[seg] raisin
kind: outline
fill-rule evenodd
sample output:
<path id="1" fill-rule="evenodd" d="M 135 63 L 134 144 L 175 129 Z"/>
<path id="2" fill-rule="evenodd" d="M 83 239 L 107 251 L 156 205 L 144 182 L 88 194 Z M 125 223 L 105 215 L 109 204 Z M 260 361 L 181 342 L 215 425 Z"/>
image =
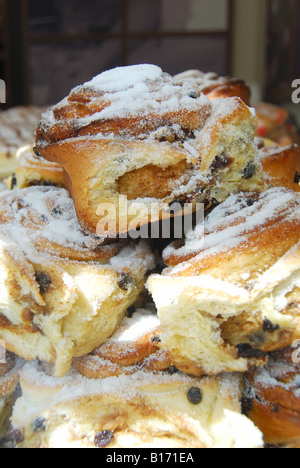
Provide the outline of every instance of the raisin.
<path id="1" fill-rule="evenodd" d="M 37 433 L 40 432 L 45 432 L 46 430 L 46 419 L 44 418 L 38 418 L 33 422 L 32 427 L 33 432 Z"/>
<path id="2" fill-rule="evenodd" d="M 129 290 L 131 286 L 135 284 L 134 279 L 127 274 L 128 273 L 123 272 L 120 277 L 118 283 L 119 287 L 124 290 L 127 291 Z"/>
<path id="3" fill-rule="evenodd" d="M 237 345 L 237 347 L 238 353 L 240 358 L 245 358 L 249 359 L 253 358 L 258 359 L 265 359 L 266 353 L 258 349 L 253 348 L 250 344 L 246 343 L 244 343 Z"/>
<path id="4" fill-rule="evenodd" d="M 40 292 L 42 293 L 46 293 L 48 290 L 51 284 L 51 280 L 49 276 L 45 273 L 41 272 L 36 274 L 36 280 L 38 283 L 40 288 Z"/>
<path id="5" fill-rule="evenodd" d="M 55 216 L 61 216 L 63 214 L 61 209 L 57 207 L 53 209 L 52 212 Z"/>
<path id="6" fill-rule="evenodd" d="M 94 443 L 97 448 L 104 448 L 108 446 L 112 441 L 114 436 L 114 433 L 111 431 L 104 430 L 106 431 L 102 431 L 96 434 L 94 439 Z"/>
<path id="7" fill-rule="evenodd" d="M 35 155 L 36 156 L 40 158 L 41 156 L 39 152 L 37 150 L 35 146 L 33 149 L 33 151 Z"/>
<path id="8" fill-rule="evenodd" d="M 265 319 L 263 323 L 263 329 L 265 332 L 269 332 L 272 333 L 279 329 L 279 325 L 275 324 L 273 324 L 270 320 L 266 319 Z"/>
<path id="9" fill-rule="evenodd" d="M 252 163 L 248 163 L 246 167 L 243 172 L 243 178 L 247 180 L 248 179 L 252 178 L 254 176 L 256 172 L 256 168 L 255 164 Z"/>
<path id="10" fill-rule="evenodd" d="M 179 371 L 176 367 L 172 365 L 172 366 L 169 367 L 167 371 L 167 372 L 169 375 L 173 375 L 179 373 Z"/>
<path id="11" fill-rule="evenodd" d="M 203 398 L 202 393 L 202 391 L 197 387 L 191 387 L 188 392 L 187 395 L 188 399 L 192 404 L 197 405 L 201 403 Z"/>
<path id="12" fill-rule="evenodd" d="M 241 402 L 242 404 L 242 414 L 246 416 L 248 416 L 249 412 L 252 411 L 254 406 L 253 399 L 248 397 L 243 397 Z"/>
<path id="13" fill-rule="evenodd" d="M 12 191 L 16 186 L 17 184 L 17 179 L 15 174 L 13 174 L 11 180 L 11 187 L 10 187 Z"/>
<path id="14" fill-rule="evenodd" d="M 24 441 L 24 437 L 22 431 L 18 429 L 12 429 L 9 433 L 7 437 L 8 440 L 15 444 L 18 444 Z"/>
<path id="15" fill-rule="evenodd" d="M 158 336 L 156 335 L 152 337 L 151 342 L 154 343 L 159 343 L 161 342 L 161 338 Z"/>
<path id="16" fill-rule="evenodd" d="M 221 155 L 216 157 L 214 161 L 211 166 L 211 171 L 213 172 L 220 169 L 223 169 L 230 165 L 233 161 L 233 159 L 224 153 Z"/>
<path id="17" fill-rule="evenodd" d="M 294 179 L 294 183 L 299 184 L 300 182 L 300 173 L 297 172 L 299 171 L 296 171 Z"/>
<path id="18" fill-rule="evenodd" d="M 135 306 L 130 306 L 127 310 L 127 312 L 128 318 L 132 318 L 133 315 L 137 310 Z"/>
<path id="19" fill-rule="evenodd" d="M 198 97 L 198 95 L 197 91 L 190 91 L 192 92 L 188 92 L 190 93 L 188 94 L 190 98 L 195 99 L 199 98 Z"/>

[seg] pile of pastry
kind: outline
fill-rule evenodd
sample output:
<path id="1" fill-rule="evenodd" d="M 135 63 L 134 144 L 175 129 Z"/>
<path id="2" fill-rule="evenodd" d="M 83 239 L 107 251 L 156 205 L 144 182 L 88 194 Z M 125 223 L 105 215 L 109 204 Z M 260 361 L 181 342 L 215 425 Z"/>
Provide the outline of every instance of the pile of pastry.
<path id="1" fill-rule="evenodd" d="M 2 430 L 5 445 L 23 448 L 140 448 L 258 448 L 266 446 L 300 447 L 300 231 L 300 149 L 295 145 L 284 147 L 256 138 L 257 115 L 249 105 L 249 90 L 245 83 L 192 71 L 172 77 L 153 64 L 110 69 L 71 91 L 68 97 L 43 113 L 37 126 L 34 149 L 30 145 L 20 152 L 14 176 L 10 179 L 9 189 L 0 195 L 0 281 L 1 285 L 0 342 L 5 352 L 0 374 L 0 405 Z M 185 224 L 186 216 L 191 224 L 180 233 L 173 227 Z"/>

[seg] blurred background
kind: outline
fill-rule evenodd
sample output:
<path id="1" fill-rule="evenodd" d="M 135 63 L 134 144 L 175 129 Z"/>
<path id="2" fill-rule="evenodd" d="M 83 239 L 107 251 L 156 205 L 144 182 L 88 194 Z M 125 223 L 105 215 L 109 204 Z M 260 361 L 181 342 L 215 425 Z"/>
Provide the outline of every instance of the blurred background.
<path id="1" fill-rule="evenodd" d="M 54 104 L 67 95 L 71 88 L 88 80 L 102 71 L 117 66 L 141 63 L 153 63 L 162 67 L 164 71 L 174 74 L 190 69 L 199 69 L 205 72 L 215 72 L 222 76 L 229 75 L 245 80 L 251 87 L 253 102 L 266 101 L 290 107 L 298 119 L 299 105 L 293 105 L 291 101 L 293 79 L 300 78 L 300 55 L 296 46 L 300 43 L 300 0 L 83 0 L 0 0 L 1 37 L 0 60 L 0 76 L 7 84 L 7 107 L 32 104 L 41 106 Z"/>

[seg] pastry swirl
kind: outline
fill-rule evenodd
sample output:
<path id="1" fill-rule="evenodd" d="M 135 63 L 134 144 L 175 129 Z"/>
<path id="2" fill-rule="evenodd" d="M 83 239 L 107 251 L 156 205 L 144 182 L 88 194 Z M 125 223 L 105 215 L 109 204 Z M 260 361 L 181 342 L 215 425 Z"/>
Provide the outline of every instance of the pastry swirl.
<path id="1" fill-rule="evenodd" d="M 272 446 L 279 446 L 287 448 L 300 448 L 300 409 L 299 376 L 300 369 L 298 353 L 296 348 L 291 347 L 272 354 L 269 360 L 268 365 L 261 369 L 254 369 L 246 375 L 246 384 L 244 400 L 244 411 L 262 432 L 264 436 L 265 443 Z"/>
<path id="2" fill-rule="evenodd" d="M 259 156 L 266 179 L 266 183 L 270 186 L 285 187 L 300 193 L 300 147 L 296 144 L 285 147 L 279 147 L 278 145 L 268 146 L 263 146 L 259 151 Z"/>
<path id="3" fill-rule="evenodd" d="M 142 242 L 135 244 L 121 241 L 108 245 L 103 244 L 103 240 L 90 235 L 83 231 L 77 220 L 72 200 L 65 189 L 44 187 L 32 187 L 21 190 L 17 189 L 10 192 L 4 192 L 0 198 L 0 226 L 1 286 L 3 293 L 1 297 L 0 336 L 5 342 L 8 349 L 28 360 L 37 358 L 55 364 L 55 375 L 62 375 L 68 371 L 72 357 L 85 354 L 96 348 L 113 333 L 124 316 L 128 307 L 132 305 L 143 291 L 147 272 L 154 268 L 154 258 L 148 246 Z"/>
<path id="4" fill-rule="evenodd" d="M 13 174 L 6 182 L 7 188 L 10 189 L 17 188 L 21 189 L 33 186 L 64 187 L 64 183 L 63 168 L 36 155 L 32 146 L 28 145 L 19 149 L 16 156 L 16 166 Z"/>
<path id="5" fill-rule="evenodd" d="M 261 190 L 265 188 L 254 140 L 256 121 L 254 113 L 239 98 L 217 99 L 212 103 L 190 83 L 176 84 L 172 77 L 154 65 L 141 65 L 108 70 L 87 83 L 72 90 L 69 96 L 43 114 L 36 131 L 36 147 L 41 156 L 62 166 L 65 172 L 66 186 L 73 198 L 78 219 L 85 229 L 94 234 L 113 236 L 130 231 L 137 217 L 140 224 L 135 228 L 173 216 L 169 208 L 175 200 L 194 204 L 214 199 L 222 202 L 230 193 L 242 190 Z M 99 206 L 111 205 L 116 212 L 116 225 L 102 226 Z"/>
<path id="6" fill-rule="evenodd" d="M 207 96 L 211 100 L 230 97 L 239 97 L 245 104 L 250 105 L 251 95 L 250 87 L 242 80 L 227 76 L 220 76 L 215 73 L 205 73 L 196 69 L 194 70 L 188 70 L 174 76 L 174 81 L 177 83 L 191 82 L 196 84 L 200 92 Z"/>
<path id="7" fill-rule="evenodd" d="M 243 448 L 262 448 L 262 435 L 248 418 L 241 414 L 241 402 L 243 387 L 241 377 L 233 374 L 195 379 L 179 372 L 173 373 L 132 366 L 127 367 L 127 372 L 117 373 L 116 368 L 103 359 L 109 372 L 107 376 L 103 374 L 103 364 L 98 360 L 100 377 L 90 372 L 98 366 L 91 368 L 89 359 L 81 362 L 77 372 L 73 367 L 65 377 L 58 379 L 46 374 L 36 362 L 26 364 L 21 373 L 20 379 L 22 391 L 22 395 L 16 403 L 12 419 L 13 428 L 19 435 L 17 446 L 21 448 L 93 448 L 97 447 L 114 448 Z"/>
<path id="8" fill-rule="evenodd" d="M 299 304 L 300 201 L 298 193 L 284 188 L 272 188 L 263 193 L 232 195 L 209 214 L 203 226 L 198 225 L 183 246 L 175 243 L 165 249 L 163 256 L 167 267 L 161 275 L 152 275 L 148 281 L 148 289 L 152 293 L 162 325 L 162 340 L 169 352 L 174 365 L 181 370 L 194 375 L 211 374 L 227 371 L 245 372 L 250 366 L 263 364 L 267 358 L 266 353 L 289 346 L 300 337 Z"/>

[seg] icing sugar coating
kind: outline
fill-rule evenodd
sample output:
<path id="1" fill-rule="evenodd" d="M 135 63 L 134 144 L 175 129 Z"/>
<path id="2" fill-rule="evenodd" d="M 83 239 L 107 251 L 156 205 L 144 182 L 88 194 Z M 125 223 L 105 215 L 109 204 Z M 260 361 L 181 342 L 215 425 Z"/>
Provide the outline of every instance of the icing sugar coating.
<path id="1" fill-rule="evenodd" d="M 231 195 L 226 201 L 215 208 L 207 218 L 205 222 L 204 231 L 202 225 L 196 227 L 193 232 L 188 232 L 186 242 L 184 246 L 178 249 L 172 245 L 166 248 L 164 252 L 164 259 L 168 262 L 169 257 L 174 256 L 177 258 L 176 264 L 179 269 L 183 269 L 187 266 L 179 263 L 197 255 L 202 258 L 232 249 L 247 241 L 247 236 L 252 232 L 259 229 L 263 229 L 266 224 L 270 221 L 280 223 L 282 220 L 299 222 L 300 216 L 300 199 L 294 192 L 284 188 L 276 187 L 268 190 L 258 196 L 254 194 L 250 194 L 246 195 L 240 194 Z"/>
<path id="2" fill-rule="evenodd" d="M 92 80 L 83 84 L 83 86 L 92 88 L 98 91 L 109 92 L 123 91 L 140 83 L 145 83 L 148 81 L 154 81 L 160 79 L 163 71 L 158 66 L 147 64 L 139 65 L 123 67 L 118 67 L 114 69 L 105 71 L 92 79 Z"/>
<path id="3" fill-rule="evenodd" d="M 89 234 L 84 231 L 78 222 L 73 202 L 66 189 L 47 187 L 30 187 L 23 189 L 16 189 L 12 191 L 4 191 L 0 198 L 0 247 L 9 249 L 15 257 L 21 255 L 21 251 L 32 261 L 46 260 L 55 256 L 83 261 L 93 261 L 106 263 L 114 258 L 114 268 L 118 269 L 124 266 L 123 260 L 126 256 L 126 265 L 131 266 L 133 250 L 137 253 L 143 250 L 143 246 L 136 246 L 134 249 L 127 245 L 123 254 L 124 243 L 119 243 L 108 245 L 103 245 L 103 239 Z M 146 265 L 149 258 L 141 259 Z"/>
<path id="4" fill-rule="evenodd" d="M 92 80 L 74 88 L 67 97 L 55 106 L 47 110 L 42 116 L 39 127 L 44 139 L 48 139 L 52 126 L 56 136 L 58 123 L 64 127 L 68 121 L 71 125 L 67 129 L 66 136 L 96 135 L 110 137 L 122 134 L 131 139 L 133 130 L 129 131 L 130 127 L 135 127 L 134 136 L 139 139 L 149 133 L 149 127 L 154 130 L 167 124 L 184 123 L 186 118 L 185 112 L 197 113 L 194 125 L 197 129 L 209 114 L 210 102 L 207 97 L 200 93 L 196 93 L 192 83 L 176 84 L 171 75 L 165 73 L 155 65 L 142 64 L 125 67 L 120 67 L 106 71 L 93 78 Z M 121 119 L 128 119 L 124 127 L 107 125 L 95 129 L 89 128 L 96 123 L 109 122 Z M 174 118 L 170 120 L 170 113 L 179 114 Z M 86 133 L 81 130 L 88 128 Z M 132 119 L 139 119 L 133 123 Z M 60 138 L 65 136 L 64 131 Z M 41 139 L 38 133 L 37 140 Z"/>

